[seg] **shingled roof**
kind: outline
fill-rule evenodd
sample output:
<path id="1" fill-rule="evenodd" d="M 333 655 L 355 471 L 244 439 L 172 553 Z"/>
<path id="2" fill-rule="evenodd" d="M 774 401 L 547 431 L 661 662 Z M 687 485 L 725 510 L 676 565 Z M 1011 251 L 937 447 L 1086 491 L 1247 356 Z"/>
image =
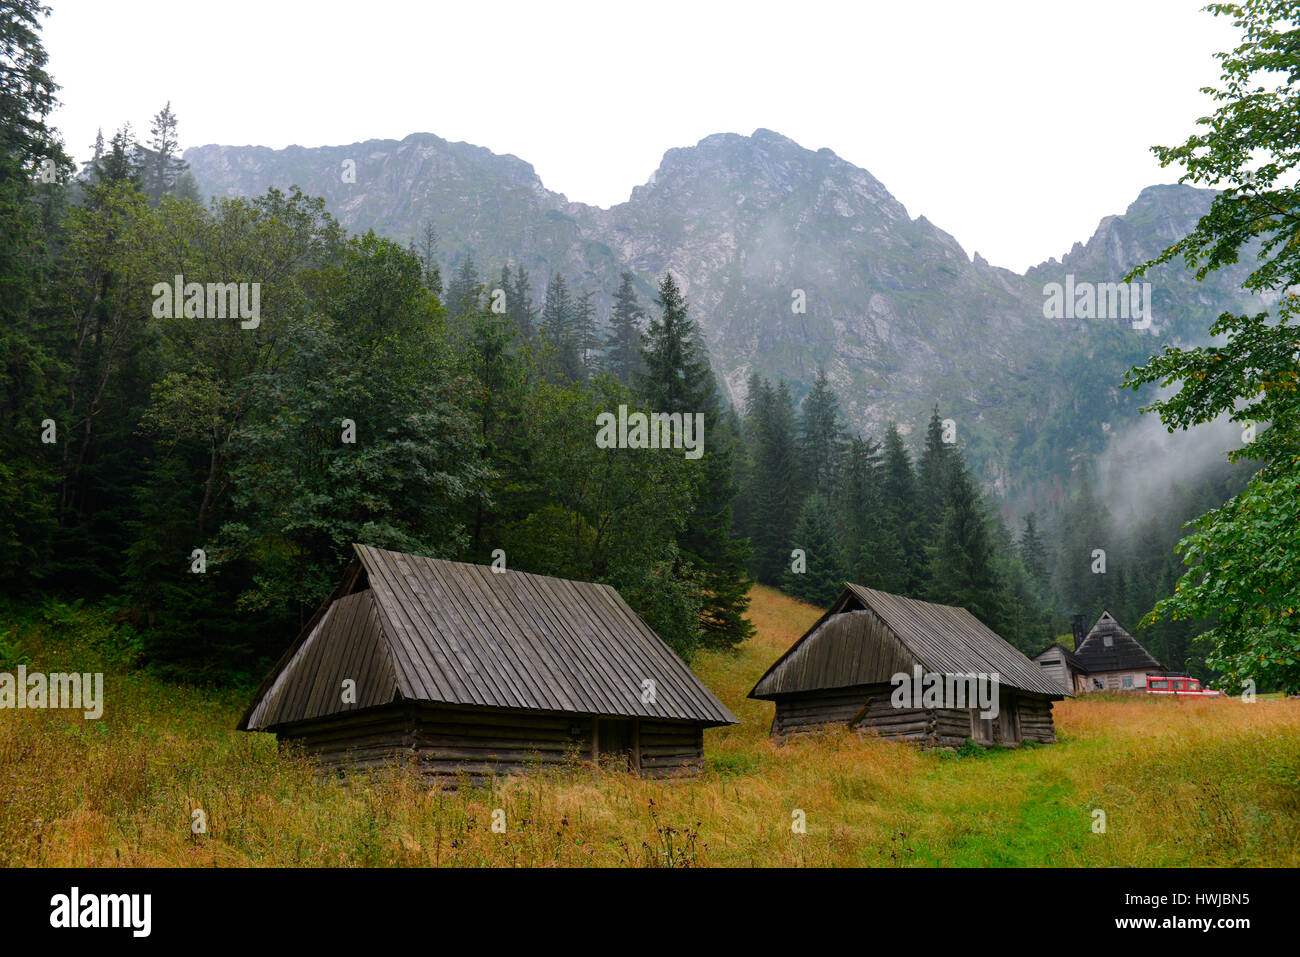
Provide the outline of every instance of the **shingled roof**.
<path id="1" fill-rule="evenodd" d="M 1058 699 L 1064 694 L 1050 676 L 965 609 L 906 598 L 849 583 L 828 612 L 761 676 L 748 697 L 767 699 L 790 693 L 889 682 L 895 673 L 908 672 L 918 663 L 926 672 L 944 674 L 998 674 L 1001 685 Z"/>
<path id="2" fill-rule="evenodd" d="M 735 723 L 737 719 L 610 586 L 512 571 L 494 573 L 491 567 L 427 558 L 355 544 L 356 557 L 338 591 L 283 656 L 239 724 L 240 729 L 259 730 L 402 700 L 602 716 L 694 721 L 708 726 Z M 356 703 L 342 704 L 340 686 L 346 677 L 356 681 Z M 642 702 L 644 679 L 654 681 L 653 702 Z"/>
<path id="3" fill-rule="evenodd" d="M 1121 671 L 1160 670 L 1163 666 L 1105 609 L 1082 642 L 1075 650 L 1075 656 L 1090 673 Z"/>

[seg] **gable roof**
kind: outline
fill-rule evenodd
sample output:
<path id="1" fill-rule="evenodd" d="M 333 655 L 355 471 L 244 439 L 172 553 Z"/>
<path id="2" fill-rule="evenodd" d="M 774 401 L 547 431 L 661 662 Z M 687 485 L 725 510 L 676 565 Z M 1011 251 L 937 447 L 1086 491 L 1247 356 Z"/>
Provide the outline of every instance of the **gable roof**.
<path id="1" fill-rule="evenodd" d="M 1060 699 L 1064 694 L 1050 676 L 965 609 L 901 597 L 847 582 L 846 589 L 825 615 L 769 668 L 750 692 L 750 698 L 770 698 L 797 692 L 889 682 L 893 675 L 919 665 L 927 672 L 946 674 L 998 674 L 1000 685 Z"/>
<path id="2" fill-rule="evenodd" d="M 356 557 L 339 589 L 287 651 L 259 691 L 238 727 L 254 731 L 401 700 L 604 716 L 687 720 L 710 725 L 737 723 L 735 717 L 610 586 L 427 558 L 354 544 Z M 356 703 L 342 704 L 340 688 L 347 677 L 356 681 Z M 654 702 L 642 702 L 643 680 L 654 681 Z"/>
<path id="3" fill-rule="evenodd" d="M 1109 612 L 1105 610 L 1076 650 L 1075 655 L 1090 673 L 1133 670 L 1160 670 L 1162 666 L 1133 635 L 1127 632 Z M 1111 645 L 1106 645 L 1106 637 L 1111 638 Z"/>
<path id="4" fill-rule="evenodd" d="M 1032 656 L 1031 660 L 1041 663 L 1039 659 L 1054 649 L 1059 651 L 1069 666 L 1074 670 L 1084 673 L 1088 672 L 1087 668 L 1075 653 L 1058 642 L 1053 642 Z"/>

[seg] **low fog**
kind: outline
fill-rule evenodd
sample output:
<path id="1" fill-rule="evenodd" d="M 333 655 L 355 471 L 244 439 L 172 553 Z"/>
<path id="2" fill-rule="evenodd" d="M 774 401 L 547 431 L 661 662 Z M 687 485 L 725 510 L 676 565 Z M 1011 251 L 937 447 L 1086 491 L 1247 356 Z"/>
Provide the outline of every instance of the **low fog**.
<path id="1" fill-rule="evenodd" d="M 1159 513 L 1172 488 L 1199 480 L 1213 469 L 1228 470 L 1227 453 L 1243 446 L 1244 424 L 1231 421 L 1226 415 L 1188 430 L 1169 433 L 1154 411 L 1141 415 L 1140 420 L 1114 433 L 1097 464 L 1097 496 L 1106 506 L 1117 529 L 1130 527 L 1147 516 Z"/>

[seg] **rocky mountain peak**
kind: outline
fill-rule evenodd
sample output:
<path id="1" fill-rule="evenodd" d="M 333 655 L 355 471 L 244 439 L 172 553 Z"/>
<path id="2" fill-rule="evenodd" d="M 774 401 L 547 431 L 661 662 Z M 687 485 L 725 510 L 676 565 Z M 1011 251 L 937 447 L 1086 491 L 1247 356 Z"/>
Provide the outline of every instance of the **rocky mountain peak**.
<path id="1" fill-rule="evenodd" d="M 1097 421 L 1113 420 L 1127 352 L 1103 363 L 1097 350 L 1115 350 L 1105 324 L 1044 319 L 1043 286 L 1070 271 L 1082 279 L 1113 281 L 1187 231 L 1208 206 L 1213 194 L 1183 186 L 1150 187 L 1122 215 L 1106 217 L 1090 240 L 1022 276 L 967 255 L 956 239 L 921 215 L 913 218 L 875 177 L 827 149 L 811 150 L 778 133 L 761 128 L 748 135 L 723 132 L 666 152 L 657 171 L 623 203 L 602 211 L 546 190 L 530 163 L 428 133 L 322 149 L 200 146 L 185 153 L 202 188 L 209 193 L 254 195 L 295 184 L 324 199 L 345 226 L 354 231 L 370 228 L 405 243 L 431 222 L 441 237 L 440 254 L 449 267 L 471 254 L 485 277 L 507 262 L 527 268 L 539 302 L 549 276 L 560 272 L 572 285 L 592 290 L 598 315 L 606 315 L 621 270 L 634 272 L 643 304 L 650 305 L 658 277 L 671 270 L 684 289 L 727 398 L 740 405 L 750 373 L 788 380 L 798 400 L 823 366 L 836 387 L 850 428 L 878 435 L 891 422 L 924 421 L 935 402 L 962 424 L 972 463 L 994 482 L 1009 482 L 1006 455 L 1078 455 L 1082 446 L 1051 444 L 1035 453 L 1046 422 L 1088 402 Z M 1156 310 L 1165 329 L 1208 327 L 1205 315 L 1237 301 L 1226 283 L 1195 285 L 1177 263 L 1154 275 Z M 355 160 L 356 182 L 340 181 L 340 163 Z M 1073 371 L 1071 356 L 1088 358 L 1078 371 Z"/>

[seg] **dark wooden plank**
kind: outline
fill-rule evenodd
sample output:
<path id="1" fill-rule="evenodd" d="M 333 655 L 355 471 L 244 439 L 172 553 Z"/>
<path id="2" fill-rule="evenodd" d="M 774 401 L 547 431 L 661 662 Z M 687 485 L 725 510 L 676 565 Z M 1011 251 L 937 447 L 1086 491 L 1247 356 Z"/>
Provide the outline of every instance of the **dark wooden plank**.
<path id="1" fill-rule="evenodd" d="M 526 617 L 538 640 L 538 648 L 548 653 L 568 680 L 568 694 L 584 711 L 594 714 L 623 714 L 627 712 L 610 704 L 618 696 L 611 693 L 610 686 L 619 680 L 601 654 L 593 657 L 591 643 L 571 619 L 567 624 L 561 616 L 561 600 L 553 585 L 556 580 L 533 575 L 518 575 L 511 584 L 519 601 L 517 606 L 519 614 Z"/>
<path id="2" fill-rule="evenodd" d="M 529 699 L 520 694 L 508 676 L 508 662 L 502 660 L 502 652 L 491 629 L 472 607 L 467 607 L 462 595 L 457 593 L 453 575 L 443 575 L 440 570 L 444 566 L 440 563 L 420 559 L 411 556 L 409 578 L 412 586 L 422 590 L 422 605 L 429 619 L 440 631 L 460 670 L 474 690 L 472 700 L 482 703 L 493 703 L 508 707 L 527 707 Z"/>
<path id="3" fill-rule="evenodd" d="M 685 714 L 708 715 L 712 718 L 719 718 L 716 700 L 680 660 L 639 617 L 635 615 L 614 589 L 607 586 L 588 586 L 582 590 L 582 598 L 592 609 L 595 617 L 623 630 L 629 638 L 617 660 L 631 678 L 630 707 L 634 713 L 648 717 L 664 717 Z M 655 682 L 655 703 L 647 704 L 641 702 L 641 684 L 647 677 Z"/>
<path id="4" fill-rule="evenodd" d="M 475 603 L 476 611 L 499 632 L 502 647 L 510 654 L 521 693 L 531 706 L 539 706 L 549 709 L 574 710 L 574 702 L 569 698 L 565 685 L 547 656 L 539 655 L 529 637 L 521 631 L 516 614 L 502 599 L 509 597 L 512 590 L 508 582 L 495 582 L 491 579 L 518 574 L 508 570 L 498 573 L 485 566 L 467 566 L 462 581 L 467 597 Z"/>
<path id="5" fill-rule="evenodd" d="M 415 627 L 410 617 L 402 608 L 379 558 L 375 553 L 379 551 L 365 546 L 356 546 L 356 550 L 370 577 L 376 605 L 390 649 L 393 653 L 399 688 L 404 696 L 413 699 L 439 700 L 450 693 L 446 685 L 440 685 L 433 678 L 422 660 L 411 652 L 411 640 L 404 635 Z"/>
<path id="6" fill-rule="evenodd" d="M 694 673 L 625 602 L 615 589 L 606 585 L 583 585 L 583 598 L 592 606 L 598 620 L 608 621 L 616 632 L 634 637 L 627 652 L 627 660 L 642 663 L 648 672 L 641 677 L 656 678 L 656 706 L 640 704 L 640 680 L 636 681 L 635 710 L 645 717 L 678 717 L 686 714 L 700 717 L 711 723 L 734 723 L 738 720 L 703 684 Z"/>
<path id="7" fill-rule="evenodd" d="M 372 578 L 372 586 L 381 600 L 380 604 L 394 628 L 388 634 L 395 650 L 399 649 L 408 667 L 404 672 L 412 691 L 403 690 L 404 694 L 424 700 L 460 701 L 470 699 L 466 684 L 456 676 L 449 649 L 442 643 L 441 633 L 425 613 L 422 605 L 407 583 L 405 575 L 395 562 L 396 554 L 373 548 L 366 548 L 363 554 Z"/>

